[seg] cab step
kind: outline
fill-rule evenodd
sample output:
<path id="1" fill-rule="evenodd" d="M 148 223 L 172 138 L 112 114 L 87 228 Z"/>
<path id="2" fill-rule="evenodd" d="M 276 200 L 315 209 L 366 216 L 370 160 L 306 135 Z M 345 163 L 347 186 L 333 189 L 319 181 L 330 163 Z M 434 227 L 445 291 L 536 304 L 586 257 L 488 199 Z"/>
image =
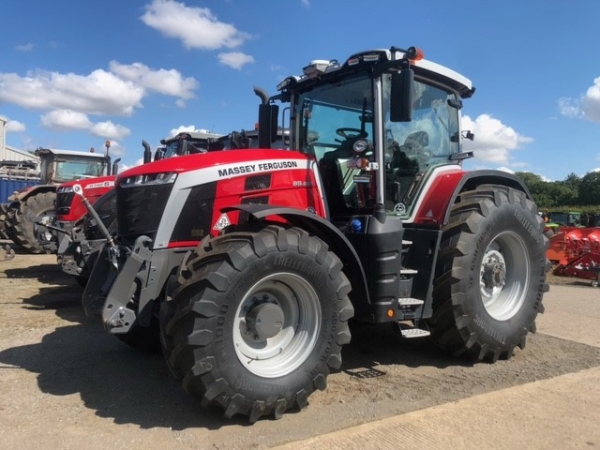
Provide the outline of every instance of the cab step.
<path id="1" fill-rule="evenodd" d="M 426 330 L 417 328 L 408 328 L 404 329 L 400 329 L 402 337 L 411 339 L 414 338 L 420 338 L 430 336 L 430 332 Z"/>
<path id="2" fill-rule="evenodd" d="M 406 298 L 399 298 L 398 301 L 398 305 L 401 306 L 410 306 L 414 307 L 416 306 L 420 306 L 424 304 L 424 301 L 420 299 L 412 298 L 408 297 Z"/>

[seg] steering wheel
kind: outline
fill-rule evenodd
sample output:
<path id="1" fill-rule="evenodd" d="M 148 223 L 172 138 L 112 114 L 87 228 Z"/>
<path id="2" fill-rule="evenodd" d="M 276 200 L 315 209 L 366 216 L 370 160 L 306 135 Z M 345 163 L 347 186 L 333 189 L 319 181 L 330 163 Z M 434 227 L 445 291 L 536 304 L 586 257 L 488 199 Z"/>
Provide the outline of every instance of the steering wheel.
<path id="1" fill-rule="evenodd" d="M 345 139 L 347 139 L 352 138 L 350 139 L 359 138 L 364 138 L 368 136 L 368 133 L 359 129 L 351 128 L 338 128 L 336 131 L 337 134 Z M 347 134 L 350 133 L 352 134 Z"/>

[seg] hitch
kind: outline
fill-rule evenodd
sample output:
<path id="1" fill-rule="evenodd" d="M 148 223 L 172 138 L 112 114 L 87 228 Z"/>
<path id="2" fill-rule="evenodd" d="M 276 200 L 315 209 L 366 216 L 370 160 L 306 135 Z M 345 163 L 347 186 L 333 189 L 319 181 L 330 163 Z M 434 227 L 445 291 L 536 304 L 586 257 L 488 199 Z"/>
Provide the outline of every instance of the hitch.
<path id="1" fill-rule="evenodd" d="M 108 255 L 111 262 L 115 268 L 118 268 L 118 258 L 120 253 L 117 245 L 116 245 L 113 237 L 105 226 L 97 212 L 85 196 L 80 184 L 74 184 L 73 189 L 74 193 L 80 197 L 85 207 L 96 222 L 99 229 L 107 241 L 108 246 Z"/>
<path id="2" fill-rule="evenodd" d="M 106 239 L 109 246 L 114 248 L 115 244 L 114 240 L 112 236 L 102 221 L 98 214 L 88 200 L 84 195 L 83 190 L 79 184 L 74 184 L 73 189 L 74 193 L 80 197 L 86 208 L 90 214 L 94 219 L 97 223 L 98 227 Z"/>

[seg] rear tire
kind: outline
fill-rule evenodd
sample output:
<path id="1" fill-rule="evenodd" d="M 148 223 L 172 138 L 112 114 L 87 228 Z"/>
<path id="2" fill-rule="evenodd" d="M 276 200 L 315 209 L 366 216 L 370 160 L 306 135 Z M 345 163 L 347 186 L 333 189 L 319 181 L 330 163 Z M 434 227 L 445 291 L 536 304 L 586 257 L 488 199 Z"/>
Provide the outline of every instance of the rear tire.
<path id="1" fill-rule="evenodd" d="M 1 204 L 0 205 L 0 239 L 12 240 L 10 236 L 7 231 L 6 224 L 7 215 L 8 213 L 7 204 L 3 203 Z"/>
<path id="2" fill-rule="evenodd" d="M 226 418 L 239 414 L 246 416 L 253 423 L 262 416 L 270 415 L 277 419 L 292 407 L 303 408 L 314 389 L 325 390 L 328 373 L 341 367 L 341 348 L 351 340 L 348 322 L 354 312 L 348 296 L 350 284 L 342 271 L 342 263 L 321 240 L 300 229 L 268 226 L 262 229 L 232 232 L 202 243 L 182 264 L 178 287 L 171 300 L 161 306 L 161 340 L 166 361 L 175 377 L 181 378 L 184 390 L 200 398 L 204 406 L 215 406 L 222 409 Z"/>
<path id="3" fill-rule="evenodd" d="M 38 254 L 51 253 L 56 251 L 56 238 L 52 232 L 47 228 L 39 224 L 34 224 L 31 219 L 36 218 L 40 219 L 44 217 L 52 218 L 55 214 L 55 204 L 56 196 L 55 192 L 41 192 L 28 198 L 21 203 L 18 210 L 12 210 L 7 213 L 6 224 L 7 231 L 12 240 L 30 253 Z"/>
<path id="4" fill-rule="evenodd" d="M 507 359 L 511 357 L 516 346 L 524 348 L 528 331 L 535 332 L 535 317 L 543 312 L 542 297 L 547 290 L 546 273 L 551 267 L 546 255 L 548 240 L 543 234 L 543 223 L 533 202 L 522 192 L 504 186 L 484 185 L 472 191 L 462 193 L 452 209 L 449 222 L 444 228 L 434 285 L 434 313 L 429 323 L 434 341 L 443 348 L 454 354 L 477 360 L 495 361 L 499 358 Z"/>

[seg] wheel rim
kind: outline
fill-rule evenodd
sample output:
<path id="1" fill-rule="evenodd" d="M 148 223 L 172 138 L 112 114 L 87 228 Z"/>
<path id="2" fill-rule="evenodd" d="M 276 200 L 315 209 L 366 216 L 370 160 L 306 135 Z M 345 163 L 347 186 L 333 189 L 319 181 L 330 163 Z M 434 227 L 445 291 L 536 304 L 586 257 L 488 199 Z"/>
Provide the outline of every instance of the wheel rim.
<path id="1" fill-rule="evenodd" d="M 485 308 L 491 317 L 499 321 L 507 320 L 514 316 L 520 309 L 525 301 L 526 291 L 531 276 L 528 261 L 528 253 L 524 242 L 520 236 L 513 232 L 504 232 L 495 237 L 487 248 L 482 260 L 480 275 L 480 290 L 483 303 Z"/>
<path id="2" fill-rule="evenodd" d="M 277 273 L 266 277 L 257 282 L 246 294 L 237 309 L 233 329 L 233 340 L 237 357 L 247 370 L 256 375 L 269 378 L 283 376 L 292 372 L 302 364 L 311 354 L 317 340 L 322 321 L 322 315 L 318 295 L 310 284 L 302 277 L 289 273 Z"/>

